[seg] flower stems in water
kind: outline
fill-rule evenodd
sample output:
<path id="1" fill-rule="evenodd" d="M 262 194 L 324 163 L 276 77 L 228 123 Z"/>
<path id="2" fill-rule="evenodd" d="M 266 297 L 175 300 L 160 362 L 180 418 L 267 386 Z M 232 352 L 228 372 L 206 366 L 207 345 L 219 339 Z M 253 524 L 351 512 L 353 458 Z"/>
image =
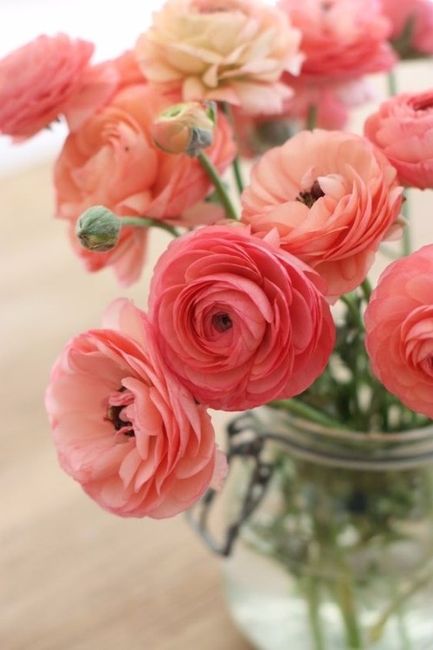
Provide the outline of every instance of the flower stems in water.
<path id="1" fill-rule="evenodd" d="M 325 640 L 323 634 L 322 624 L 320 614 L 320 588 L 319 579 L 313 576 L 306 576 L 304 583 L 304 591 L 307 602 L 308 612 L 311 629 L 312 638 L 314 646 L 314 650 L 326 650 Z"/>
<path id="2" fill-rule="evenodd" d="M 225 210 L 227 218 L 237 220 L 238 218 L 237 212 L 227 191 L 226 190 L 217 170 L 206 154 L 201 150 L 197 156 L 197 157 L 202 167 L 212 182 L 214 186 L 220 201 Z"/>

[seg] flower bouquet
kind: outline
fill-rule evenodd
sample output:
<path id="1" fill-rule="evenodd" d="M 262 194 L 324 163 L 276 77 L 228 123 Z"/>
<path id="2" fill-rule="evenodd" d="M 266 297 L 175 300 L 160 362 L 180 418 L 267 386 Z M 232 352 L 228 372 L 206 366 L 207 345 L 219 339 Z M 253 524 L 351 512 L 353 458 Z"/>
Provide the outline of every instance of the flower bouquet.
<path id="1" fill-rule="evenodd" d="M 394 69 L 399 60 L 433 54 L 433 6 L 426 0 L 281 0 L 275 8 L 256 0 L 168 0 L 132 49 L 109 61 L 92 64 L 93 44 L 63 35 L 39 37 L 0 61 L 0 133 L 21 142 L 62 118 L 70 131 L 55 165 L 56 216 L 66 222 L 72 248 L 90 273 L 110 266 L 123 287 L 138 281 L 145 262 L 150 228 L 166 230 L 174 238 L 154 267 L 147 310 L 121 297 L 106 308 L 101 326 L 73 337 L 54 363 L 46 396 L 46 406 L 61 467 L 103 508 L 118 516 L 164 518 L 186 511 L 193 526 L 225 561 L 228 597 L 235 619 L 258 648 L 425 650 L 433 647 L 429 601 L 433 594 L 433 243 L 411 252 L 408 188 L 433 188 L 433 90 L 398 95 Z M 371 73 L 388 74 L 390 97 L 366 119 L 363 136 L 344 130 L 351 108 L 372 97 L 364 76 Z M 208 408 L 239 413 L 229 425 L 224 450 L 218 448 Z M 224 484 L 225 522 L 214 536 L 210 515 Z M 368 275 L 378 254 L 392 258 L 374 288 Z M 399 256 L 387 242 L 401 240 Z"/>

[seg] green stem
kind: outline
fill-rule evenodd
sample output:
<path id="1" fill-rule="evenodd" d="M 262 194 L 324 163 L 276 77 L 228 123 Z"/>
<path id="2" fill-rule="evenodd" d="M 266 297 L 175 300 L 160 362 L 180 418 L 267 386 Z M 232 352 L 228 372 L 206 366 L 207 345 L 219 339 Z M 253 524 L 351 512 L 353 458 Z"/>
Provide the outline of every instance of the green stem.
<path id="1" fill-rule="evenodd" d="M 217 170 L 206 154 L 202 151 L 200 151 L 197 157 L 201 165 L 212 182 L 216 190 L 218 196 L 224 208 L 228 218 L 236 220 L 238 219 L 238 215 L 229 195 L 226 190 Z"/>
<path id="2" fill-rule="evenodd" d="M 364 646 L 361 633 L 359 626 L 353 592 L 349 577 L 343 577 L 338 583 L 336 587 L 337 596 L 345 628 L 347 646 L 348 650 L 362 650 Z"/>
<path id="3" fill-rule="evenodd" d="M 382 636 L 386 625 L 391 617 L 396 613 L 400 612 L 407 601 L 421 589 L 428 584 L 429 584 L 433 576 L 433 564 L 424 572 L 422 572 L 415 576 L 414 580 L 407 585 L 397 596 L 384 611 L 376 623 L 370 628 L 369 635 L 371 642 L 377 642 Z"/>
<path id="4" fill-rule="evenodd" d="M 289 399 L 287 400 L 276 400 L 267 404 L 267 406 L 279 410 L 285 410 L 295 415 L 299 416 L 327 427 L 342 429 L 345 427 L 338 421 L 330 417 L 318 410 L 305 403 L 295 399 Z"/>
<path id="5" fill-rule="evenodd" d="M 306 127 L 308 130 L 312 130 L 316 127 L 317 123 L 317 106 L 313 104 L 309 106 L 308 110 L 306 123 Z"/>
<path id="6" fill-rule="evenodd" d="M 388 95 L 391 97 L 397 94 L 398 90 L 396 74 L 394 70 L 390 70 L 387 75 Z"/>
<path id="7" fill-rule="evenodd" d="M 365 301 L 368 303 L 370 299 L 372 292 L 372 288 L 370 282 L 367 277 L 361 284 L 361 289 L 362 289 Z"/>
<path id="8" fill-rule="evenodd" d="M 314 650 L 326 650 L 325 641 L 323 635 L 322 625 L 320 617 L 320 603 L 319 582 L 317 578 L 313 576 L 307 576 L 305 579 L 305 592 L 307 600 L 309 618 L 311 631 L 314 643 Z"/>
<path id="9" fill-rule="evenodd" d="M 165 222 L 147 217 L 129 217 L 125 216 L 119 218 L 122 227 L 129 226 L 142 228 L 146 228 L 155 227 L 164 230 L 168 232 L 175 237 L 179 237 L 179 233 L 174 227 L 169 225 Z"/>
<path id="10" fill-rule="evenodd" d="M 408 190 L 406 192 L 406 200 L 403 202 L 402 211 L 406 222 L 403 230 L 402 245 L 402 253 L 404 257 L 410 254 L 412 249 L 411 240 L 410 223 L 409 219 L 410 213 L 410 208 Z"/>
<path id="11" fill-rule="evenodd" d="M 243 180 L 240 160 L 239 156 L 236 156 L 232 164 L 235 180 L 238 191 L 240 195 L 243 193 L 244 188 L 244 184 Z"/>
<path id="12" fill-rule="evenodd" d="M 353 294 L 347 294 L 340 297 L 341 301 L 345 304 L 347 308 L 358 328 L 362 333 L 364 330 L 364 325 L 361 314 L 358 307 L 355 302 Z"/>

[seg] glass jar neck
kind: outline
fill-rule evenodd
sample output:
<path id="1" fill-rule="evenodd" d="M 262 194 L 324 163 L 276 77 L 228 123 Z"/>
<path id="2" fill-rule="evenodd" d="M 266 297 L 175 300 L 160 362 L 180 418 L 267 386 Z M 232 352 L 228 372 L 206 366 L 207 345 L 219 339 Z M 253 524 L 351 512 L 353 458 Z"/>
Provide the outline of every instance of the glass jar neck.
<path id="1" fill-rule="evenodd" d="M 314 463 L 339 468 L 344 468 L 363 471 L 406 470 L 433 463 L 433 425 L 399 433 L 366 433 L 327 428 L 304 419 L 298 418 L 286 413 L 268 408 L 263 408 L 246 414 L 238 419 L 238 424 L 258 434 L 261 439 L 274 443 L 294 457 Z"/>

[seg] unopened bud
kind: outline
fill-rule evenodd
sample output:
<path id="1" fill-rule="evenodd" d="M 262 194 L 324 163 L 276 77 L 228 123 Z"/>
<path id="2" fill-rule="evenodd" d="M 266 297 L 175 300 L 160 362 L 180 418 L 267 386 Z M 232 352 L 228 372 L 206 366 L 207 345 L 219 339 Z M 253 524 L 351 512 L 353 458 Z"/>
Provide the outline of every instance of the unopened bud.
<path id="1" fill-rule="evenodd" d="M 172 106 L 162 112 L 153 124 L 152 133 L 155 144 L 161 149 L 168 153 L 179 154 L 184 153 L 192 157 L 196 156 L 199 152 L 212 144 L 214 128 L 216 123 L 217 111 L 215 102 L 188 102 Z"/>
<path id="2" fill-rule="evenodd" d="M 76 228 L 76 233 L 83 247 L 94 252 L 105 252 L 114 248 L 117 244 L 121 227 L 121 220 L 112 212 L 103 206 L 93 206 L 83 213 L 78 220 Z"/>

